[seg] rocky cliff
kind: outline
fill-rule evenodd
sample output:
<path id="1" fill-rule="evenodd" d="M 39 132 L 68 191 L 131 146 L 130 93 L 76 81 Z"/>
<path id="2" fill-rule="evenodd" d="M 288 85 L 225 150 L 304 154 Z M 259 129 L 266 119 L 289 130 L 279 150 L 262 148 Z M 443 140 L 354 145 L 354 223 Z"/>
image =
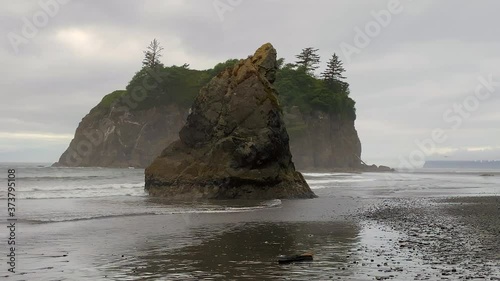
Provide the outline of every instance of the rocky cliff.
<path id="1" fill-rule="evenodd" d="M 113 109 L 106 115 L 89 113 L 80 123 L 68 148 L 62 155 L 56 165 L 61 166 L 106 167 L 146 167 L 157 157 L 166 146 L 178 138 L 178 132 L 184 125 L 189 110 L 179 105 L 161 105 L 144 111 L 128 112 L 117 111 Z M 360 167 L 361 144 L 354 126 L 354 120 L 345 120 L 327 113 L 319 111 L 312 114 L 303 114 L 295 107 L 290 112 L 284 111 L 284 119 L 288 129 L 290 138 L 290 147 L 296 167 L 300 170 L 349 169 L 355 169 Z"/>
<path id="2" fill-rule="evenodd" d="M 161 152 L 168 145 L 178 138 L 180 129 L 184 126 L 189 112 L 189 106 L 201 87 L 224 69 L 225 65 L 219 65 L 211 72 L 194 70 L 177 67 L 173 69 L 179 74 L 171 73 L 173 68 L 169 68 L 168 78 L 164 78 L 166 86 L 161 93 L 151 93 L 152 98 L 139 101 L 131 107 L 128 103 L 123 101 L 130 91 L 116 91 L 104 97 L 102 101 L 86 115 L 80 123 L 69 146 L 55 165 L 64 166 L 136 167 L 143 168 L 148 166 Z M 290 147 L 295 165 L 299 170 L 354 170 L 364 168 L 360 165 L 361 145 L 354 124 L 355 115 L 347 115 L 319 109 L 309 110 L 292 102 L 284 102 L 283 117 L 290 139 Z M 287 95 L 298 95 L 284 92 L 280 88 L 280 99 Z M 173 99 L 177 92 L 186 102 L 179 98 Z M 278 83 L 283 75 L 278 75 Z"/>
<path id="3" fill-rule="evenodd" d="M 101 115 L 89 113 L 80 123 L 68 148 L 62 155 L 56 165 L 63 166 L 104 167 L 147 167 L 161 152 L 166 146 L 178 138 L 179 131 L 184 126 L 189 109 L 178 105 L 161 105 L 144 111 L 123 112 L 113 109 L 106 115 Z M 360 167 L 361 144 L 357 134 L 353 120 L 346 119 L 321 111 L 305 114 L 297 108 L 284 109 L 284 118 L 290 138 L 290 148 L 295 166 L 300 170 L 356 169 Z M 91 147 L 90 151 L 86 151 L 89 143 Z"/>
<path id="4" fill-rule="evenodd" d="M 308 114 L 304 114 L 296 107 L 291 107 L 285 115 L 285 120 L 290 137 L 290 145 L 294 161 L 300 170 L 343 169 L 347 170 L 360 168 L 361 144 L 352 119 L 343 118 L 339 115 L 320 111 L 315 111 Z"/>
<path id="5" fill-rule="evenodd" d="M 268 43 L 258 49 L 253 56 L 241 61 L 232 68 L 228 68 L 212 79 L 200 92 L 193 104 L 185 125 L 179 133 L 179 139 L 168 146 L 145 170 L 145 187 L 150 195 L 174 198 L 187 198 L 191 199 L 204 198 L 229 199 L 235 198 L 258 199 L 287 198 L 312 198 L 314 194 L 300 173 L 295 170 L 289 147 L 289 139 L 282 116 L 282 109 L 279 103 L 277 92 L 273 86 L 277 72 L 276 51 L 272 45 Z"/>
<path id="6" fill-rule="evenodd" d="M 131 111 L 126 107 L 112 107 L 106 110 L 97 107 L 92 110 L 80 123 L 68 148 L 61 156 L 55 166 L 106 167 L 146 167 L 169 144 L 178 138 L 178 133 L 185 121 L 187 110 L 176 105 L 159 105 L 146 110 Z"/>

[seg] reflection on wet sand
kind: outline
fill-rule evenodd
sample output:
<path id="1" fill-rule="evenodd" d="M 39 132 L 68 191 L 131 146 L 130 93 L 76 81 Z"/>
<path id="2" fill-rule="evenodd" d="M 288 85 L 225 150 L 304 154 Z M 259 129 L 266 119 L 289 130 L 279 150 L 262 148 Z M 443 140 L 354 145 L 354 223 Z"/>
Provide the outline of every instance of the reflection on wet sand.
<path id="1" fill-rule="evenodd" d="M 232 228 L 229 224 L 220 234 L 214 236 L 206 235 L 208 229 L 204 228 L 195 229 L 191 232 L 193 241 L 200 240 L 200 242 L 189 246 L 162 253 L 148 248 L 149 244 L 145 244 L 141 252 L 156 254 L 145 255 L 127 266 L 137 268 L 130 273 L 129 277 L 138 276 L 154 278 L 162 277 L 168 280 L 198 280 L 202 278 L 211 278 L 217 280 L 239 279 L 258 280 L 274 280 L 289 277 L 295 279 L 308 276 L 314 271 L 314 276 L 320 278 L 327 278 L 332 275 L 332 269 L 346 263 L 347 253 L 357 241 L 359 230 L 358 226 L 352 223 L 336 222 L 298 222 L 294 223 L 255 223 L 240 225 Z M 280 254 L 290 254 L 303 252 L 314 252 L 316 260 L 312 263 L 300 263 L 288 265 L 278 265 L 276 258 Z"/>
<path id="2" fill-rule="evenodd" d="M 426 181 L 416 185 L 414 181 L 394 184 L 398 189 L 385 188 L 386 183 L 379 180 L 353 186 L 356 182 L 348 182 L 349 186 L 333 185 L 325 189 L 317 189 L 318 198 L 309 200 L 257 201 L 176 202 L 151 198 L 110 198 L 67 200 L 57 200 L 58 210 L 54 209 L 55 200 L 26 200 L 34 214 L 24 214 L 25 218 L 50 219 L 54 217 L 70 217 L 70 221 L 36 223 L 26 220 L 21 224 L 20 276 L 26 280 L 320 280 L 438 280 L 444 277 L 450 280 L 483 277 L 487 280 L 500 280 L 499 263 L 499 197 L 470 197 L 448 201 L 422 198 L 432 191 L 439 197 L 446 190 L 456 195 L 457 190 L 469 195 L 470 189 L 447 188 L 455 184 L 443 179 L 438 189 L 430 188 L 438 180 Z M 276 260 L 277 255 L 307 252 L 314 252 L 314 261 L 280 266 Z M 482 187 L 497 186 L 488 180 Z M 104 214 L 124 214 L 115 217 Z M 416 186 L 408 189 L 405 184 Z M 418 190 L 419 196 L 412 197 Z"/>

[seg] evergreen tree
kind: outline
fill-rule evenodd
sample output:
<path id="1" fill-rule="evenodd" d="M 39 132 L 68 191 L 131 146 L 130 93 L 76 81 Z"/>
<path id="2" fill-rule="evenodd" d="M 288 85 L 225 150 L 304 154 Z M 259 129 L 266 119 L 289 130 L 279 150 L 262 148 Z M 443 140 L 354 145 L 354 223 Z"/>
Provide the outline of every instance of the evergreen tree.
<path id="1" fill-rule="evenodd" d="M 144 52 L 145 56 L 142 63 L 143 63 L 143 67 L 147 67 L 154 68 L 158 66 L 163 66 L 159 59 L 162 55 L 161 53 L 163 49 L 158 40 L 155 38 L 150 44 Z"/>
<path id="2" fill-rule="evenodd" d="M 277 65 L 278 69 L 280 69 L 284 66 L 285 62 L 285 59 L 284 58 L 280 58 L 278 59 L 277 60 Z"/>
<path id="3" fill-rule="evenodd" d="M 304 48 L 300 54 L 295 57 L 299 60 L 296 61 L 296 65 L 298 69 L 302 69 L 307 73 L 311 75 L 313 75 L 315 70 L 320 67 L 319 66 L 320 58 L 318 54 L 317 53 L 318 49 L 315 49 L 311 47 L 307 47 L 309 48 Z"/>
<path id="4" fill-rule="evenodd" d="M 342 75 L 345 71 L 344 67 L 342 62 L 335 53 L 334 54 L 330 60 L 328 61 L 326 69 L 322 74 L 323 79 L 327 82 L 341 81 L 341 80 L 347 78 Z"/>

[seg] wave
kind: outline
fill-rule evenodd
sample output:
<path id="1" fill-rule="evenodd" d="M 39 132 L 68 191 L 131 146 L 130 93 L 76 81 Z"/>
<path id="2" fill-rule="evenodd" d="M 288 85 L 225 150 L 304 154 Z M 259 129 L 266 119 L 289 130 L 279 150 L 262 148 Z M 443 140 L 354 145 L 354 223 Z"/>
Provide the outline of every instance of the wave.
<path id="1" fill-rule="evenodd" d="M 59 196 L 57 195 L 39 194 L 31 196 L 21 196 L 18 198 L 25 200 L 49 199 L 67 199 L 92 198 L 115 197 L 125 196 L 130 197 L 143 197 L 147 196 L 146 192 L 142 191 L 144 192 L 131 193 L 109 194 L 92 194 L 70 195 L 61 195 Z M 0 197 L 0 199 L 7 199 L 4 197 Z"/>
<path id="2" fill-rule="evenodd" d="M 145 216 L 150 215 L 157 215 L 156 213 L 152 212 L 145 212 L 143 213 L 131 213 L 121 214 L 111 215 L 113 214 L 105 215 L 97 215 L 85 216 L 74 218 L 61 218 L 39 219 L 18 219 L 18 222 L 22 223 L 35 224 L 51 223 L 62 222 L 70 222 L 90 220 L 99 219 L 115 218 L 124 217 Z"/>
<path id="3" fill-rule="evenodd" d="M 180 207 L 163 210 L 146 210 L 142 212 L 117 214 L 104 214 L 92 215 L 77 217 L 64 217 L 58 218 L 36 219 L 22 219 L 18 221 L 31 224 L 34 224 L 64 222 L 69 222 L 90 220 L 103 219 L 126 217 L 145 216 L 165 215 L 180 214 L 200 214 L 223 213 L 233 213 L 255 211 L 265 209 L 281 207 L 282 201 L 278 199 L 263 202 L 260 205 L 248 207 L 237 207 L 215 206 L 200 208 L 185 207 L 185 208 Z"/>
<path id="4" fill-rule="evenodd" d="M 301 173 L 305 176 L 308 177 L 323 177 L 340 176 L 351 176 L 354 174 L 352 173 Z"/>
<path id="5" fill-rule="evenodd" d="M 124 183 L 122 184 L 104 184 L 84 186 L 50 186 L 46 187 L 36 186 L 28 188 L 20 189 L 18 191 L 22 193 L 27 192 L 53 192 L 76 191 L 93 191 L 97 190 L 101 191 L 106 190 L 116 190 L 130 188 L 144 188 L 144 183 Z"/>
<path id="6" fill-rule="evenodd" d="M 42 186 L 24 187 L 18 188 L 17 193 L 20 199 L 42 199 L 77 198 L 92 198 L 116 196 L 146 196 L 144 189 L 144 183 L 140 183 L 105 184 L 103 184 L 84 186 Z M 6 199 L 6 192 L 0 192 L 0 199 Z"/>
<path id="7" fill-rule="evenodd" d="M 315 180 L 307 180 L 306 178 L 306 182 L 311 185 L 323 184 L 336 183 L 340 183 L 359 182 L 369 182 L 377 180 L 373 178 L 346 178 L 344 179 L 335 179 Z"/>
<path id="8" fill-rule="evenodd" d="M 101 177 L 106 177 L 104 176 L 88 175 L 86 176 L 21 176 L 17 177 L 18 180 L 31 181 L 54 180 L 84 180 L 93 179 Z"/>

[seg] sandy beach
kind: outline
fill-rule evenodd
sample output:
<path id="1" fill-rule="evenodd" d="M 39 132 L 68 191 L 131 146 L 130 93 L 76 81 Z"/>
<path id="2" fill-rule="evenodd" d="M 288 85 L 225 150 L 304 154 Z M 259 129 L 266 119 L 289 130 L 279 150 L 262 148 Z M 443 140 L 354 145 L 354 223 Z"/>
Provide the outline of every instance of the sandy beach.
<path id="1" fill-rule="evenodd" d="M 475 280 L 500 280 L 500 255 L 500 209 L 497 177 L 482 177 L 476 173 L 453 174 L 445 173 L 430 173 L 398 175 L 378 173 L 321 173 L 305 174 L 306 179 L 319 198 L 305 200 L 223 201 L 182 202 L 151 198 L 143 194 L 142 171 L 113 169 L 64 169 L 36 168 L 37 172 L 25 173 L 20 194 L 17 229 L 16 274 L 9 274 L 3 265 L 1 275 L 12 280 Z M 280 266 L 277 261 L 277 255 L 313 252 L 314 261 Z"/>
<path id="2" fill-rule="evenodd" d="M 64 0 L 4 1 L 0 13 L 3 42 L 1 51 L 3 108 L 0 112 L 0 175 L 0 280 L 11 281 L 282 281 L 475 280 L 500 281 L 500 38 L 498 34 L 500 1 L 423 1 L 401 0 L 343 1 L 216 0 L 74 1 Z"/>
<path id="3" fill-rule="evenodd" d="M 333 200 L 326 198 L 296 201 L 284 201 L 280 207 L 249 212 L 136 216 L 67 222 L 22 225 L 20 237 L 22 244 L 19 255 L 21 274 L 16 276 L 17 280 L 303 280 L 385 280 L 439 280 L 443 278 L 450 280 L 469 279 L 500 280 L 499 235 L 499 197 L 464 197 L 457 199 L 436 200 L 420 199 L 349 199 Z M 313 262 L 278 266 L 276 255 L 313 252 L 316 258 Z"/>
<path id="4" fill-rule="evenodd" d="M 395 242 L 395 246 L 399 246 L 401 252 L 405 252 L 409 259 L 418 257 L 422 260 L 425 267 L 430 267 L 433 271 L 423 270 L 414 276 L 416 280 L 437 280 L 441 279 L 450 280 L 500 280 L 500 197 L 456 197 L 443 199 L 411 199 L 389 200 L 368 213 L 366 217 L 383 224 L 403 234 L 405 238 Z"/>

